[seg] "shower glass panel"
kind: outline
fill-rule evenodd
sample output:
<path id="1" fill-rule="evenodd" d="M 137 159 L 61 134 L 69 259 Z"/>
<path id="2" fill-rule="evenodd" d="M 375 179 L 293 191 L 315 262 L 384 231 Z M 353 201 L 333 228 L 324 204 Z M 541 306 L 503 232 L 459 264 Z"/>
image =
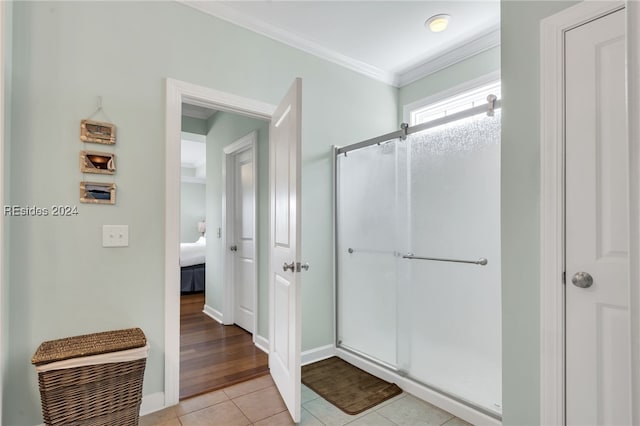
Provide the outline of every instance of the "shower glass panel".
<path id="1" fill-rule="evenodd" d="M 495 116 L 480 114 L 414 133 L 411 128 L 405 140 L 398 138 L 339 154 L 336 159 L 336 179 L 337 343 L 339 347 L 370 359 L 406 377 L 498 418 L 501 414 L 500 171 L 500 110 L 495 110 Z M 486 265 L 414 259 L 410 256 L 468 261 L 489 260 Z"/>
<path id="2" fill-rule="evenodd" d="M 408 279 L 398 281 L 398 305 L 403 307 L 398 325 L 399 368 L 407 372 L 410 377 L 494 413 L 501 414 L 501 301 L 500 276 L 500 114 L 498 110 L 493 118 L 482 114 L 409 135 L 407 139 L 409 171 L 408 216 L 408 251 L 416 256 L 476 261 L 481 258 L 489 259 L 486 265 L 420 260 L 406 260 Z"/>
<path id="3" fill-rule="evenodd" d="M 398 158 L 400 151 L 396 139 L 378 145 L 373 145 L 338 157 L 337 162 L 337 235 L 338 281 L 344 283 L 337 290 L 338 339 L 341 345 L 389 366 L 396 366 L 396 338 L 397 332 L 396 309 L 396 271 L 399 259 L 394 255 L 399 223 L 398 183 L 399 175 Z"/>

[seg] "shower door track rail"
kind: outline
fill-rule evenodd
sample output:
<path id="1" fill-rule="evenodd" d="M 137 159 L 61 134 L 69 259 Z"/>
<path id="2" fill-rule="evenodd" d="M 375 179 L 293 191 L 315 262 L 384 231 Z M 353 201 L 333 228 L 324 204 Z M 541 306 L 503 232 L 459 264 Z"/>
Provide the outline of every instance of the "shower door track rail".
<path id="1" fill-rule="evenodd" d="M 407 135 L 446 124 L 483 113 L 487 113 L 491 117 L 494 111 L 501 108 L 501 100 L 495 100 L 486 105 L 482 105 L 475 107 L 438 119 L 410 127 L 405 123 L 401 123 L 401 129 L 390 133 L 342 147 L 335 148 L 336 156 L 343 154 L 347 155 L 348 152 L 360 149 L 369 146 L 386 142 L 396 138 L 405 139 Z"/>
<path id="2" fill-rule="evenodd" d="M 409 380 L 432 391 L 436 392 L 442 395 L 477 411 L 489 417 L 490 417 L 502 422 L 502 415 L 494 411 L 478 405 L 470 401 L 450 393 L 436 386 L 431 385 L 410 375 L 409 372 L 398 368 L 392 365 L 377 359 L 360 351 L 343 344 L 340 340 L 336 344 L 336 348 L 349 353 L 357 357 L 363 358 L 373 364 L 390 371 L 407 380 Z"/>

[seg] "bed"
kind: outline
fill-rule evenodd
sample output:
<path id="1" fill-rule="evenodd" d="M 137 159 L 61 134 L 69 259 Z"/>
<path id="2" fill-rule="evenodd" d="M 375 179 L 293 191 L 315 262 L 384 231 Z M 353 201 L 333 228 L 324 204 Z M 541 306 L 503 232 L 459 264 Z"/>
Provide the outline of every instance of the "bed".
<path id="1" fill-rule="evenodd" d="M 205 261 L 206 241 L 205 237 L 200 237 L 195 243 L 180 243 L 181 287 L 181 292 L 185 293 L 200 292 L 204 291 L 205 281 Z"/>

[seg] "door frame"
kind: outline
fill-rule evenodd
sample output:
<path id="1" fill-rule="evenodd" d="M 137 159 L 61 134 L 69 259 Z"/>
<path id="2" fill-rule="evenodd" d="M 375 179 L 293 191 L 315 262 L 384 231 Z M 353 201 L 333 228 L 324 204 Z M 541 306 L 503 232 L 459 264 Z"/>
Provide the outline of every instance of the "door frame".
<path id="1" fill-rule="evenodd" d="M 258 246 L 257 209 L 258 172 L 257 165 L 258 158 L 257 141 L 258 132 L 254 130 L 223 148 L 222 171 L 223 186 L 222 203 L 222 224 L 224 231 L 222 238 L 224 253 L 223 269 L 222 273 L 223 279 L 223 324 L 230 325 L 235 322 L 235 289 L 236 285 L 233 265 L 235 256 L 230 253 L 228 236 L 233 234 L 235 227 L 234 215 L 235 205 L 235 155 L 249 150 L 252 154 L 252 165 L 254 192 L 253 199 L 253 209 L 252 213 L 254 234 L 254 261 L 252 269 L 254 284 L 252 289 L 254 297 L 253 308 L 254 315 L 252 337 L 254 343 L 256 342 L 258 310 L 257 298 L 258 294 Z"/>
<path id="2" fill-rule="evenodd" d="M 277 106 L 256 100 L 174 79 L 166 78 L 165 83 L 166 96 L 165 115 L 165 263 L 164 269 L 165 281 L 165 294 L 164 353 L 165 357 L 164 402 L 165 407 L 176 405 L 179 401 L 180 324 L 180 267 L 179 263 L 180 223 L 180 141 L 182 106 L 183 102 L 260 119 L 270 121 Z"/>
<path id="3" fill-rule="evenodd" d="M 564 34 L 571 29 L 610 13 L 625 8 L 625 2 L 591 2 L 585 1 L 542 20 L 540 28 L 540 73 L 541 77 L 540 124 L 541 173 L 540 188 L 540 412 L 540 423 L 547 425 L 565 425 L 565 288 L 563 282 L 565 217 L 564 200 L 565 196 L 564 109 Z M 639 147 L 636 128 L 635 137 L 629 136 L 630 154 L 630 209 L 631 235 L 640 235 L 639 184 L 632 179 L 640 174 Z M 638 279 L 640 275 L 640 247 L 634 240 L 629 251 L 631 270 L 630 281 L 631 293 L 636 296 L 630 307 L 632 320 L 637 317 L 640 306 Z M 639 324 L 632 326 L 632 345 L 636 359 L 640 351 Z M 635 370 L 633 380 L 633 393 L 638 396 L 640 378 Z M 629 51 L 638 44 L 637 31 L 632 40 L 627 33 Z M 634 407 L 634 419 L 640 418 L 637 414 L 640 407 Z M 637 87 L 637 73 L 633 78 Z M 633 0 L 626 5 L 633 5 Z"/>

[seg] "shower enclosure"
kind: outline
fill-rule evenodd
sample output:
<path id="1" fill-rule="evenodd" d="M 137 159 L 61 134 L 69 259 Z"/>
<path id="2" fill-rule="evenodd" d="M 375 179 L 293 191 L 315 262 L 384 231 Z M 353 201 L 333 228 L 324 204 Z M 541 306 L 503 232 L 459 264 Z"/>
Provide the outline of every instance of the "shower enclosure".
<path id="1" fill-rule="evenodd" d="M 492 100 L 489 114 L 486 106 L 477 107 L 437 120 L 367 141 L 336 149 L 336 328 L 337 346 L 495 418 L 501 418 L 501 305 L 500 282 L 500 103 Z"/>

